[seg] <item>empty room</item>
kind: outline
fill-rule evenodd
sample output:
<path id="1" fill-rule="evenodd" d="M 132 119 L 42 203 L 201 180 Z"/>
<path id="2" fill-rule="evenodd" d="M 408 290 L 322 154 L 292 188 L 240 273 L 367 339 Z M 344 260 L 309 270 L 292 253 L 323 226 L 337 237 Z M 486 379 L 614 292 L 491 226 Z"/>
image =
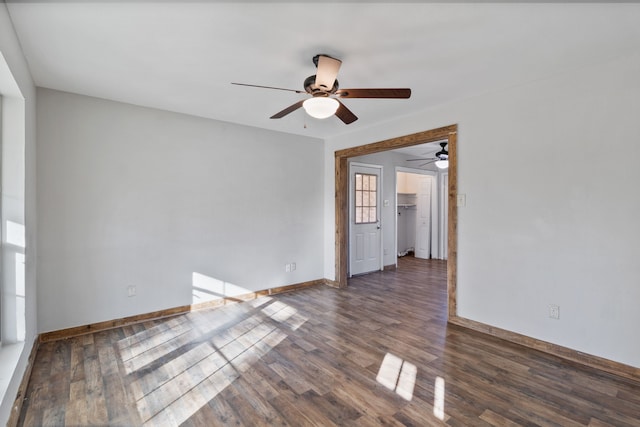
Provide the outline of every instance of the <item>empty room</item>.
<path id="1" fill-rule="evenodd" d="M 300 2 L 4 0 L 0 5 L 0 261 L 0 425 L 17 426 L 384 426 L 640 426 L 640 262 L 640 197 L 635 186 L 640 180 L 640 4 L 633 2 Z"/>

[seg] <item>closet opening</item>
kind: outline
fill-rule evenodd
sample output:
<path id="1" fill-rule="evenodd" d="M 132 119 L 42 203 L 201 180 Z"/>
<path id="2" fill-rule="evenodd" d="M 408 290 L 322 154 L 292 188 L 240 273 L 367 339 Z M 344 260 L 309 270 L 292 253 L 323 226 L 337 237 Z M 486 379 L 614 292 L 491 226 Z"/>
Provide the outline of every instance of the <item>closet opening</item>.
<path id="1" fill-rule="evenodd" d="M 396 246 L 396 268 L 398 264 L 398 259 L 405 257 L 413 257 L 421 259 L 446 259 L 447 221 L 447 190 L 442 181 L 446 182 L 447 172 L 439 172 L 428 170 L 399 167 L 395 167 L 396 191 L 395 197 L 396 203 L 395 228 Z"/>

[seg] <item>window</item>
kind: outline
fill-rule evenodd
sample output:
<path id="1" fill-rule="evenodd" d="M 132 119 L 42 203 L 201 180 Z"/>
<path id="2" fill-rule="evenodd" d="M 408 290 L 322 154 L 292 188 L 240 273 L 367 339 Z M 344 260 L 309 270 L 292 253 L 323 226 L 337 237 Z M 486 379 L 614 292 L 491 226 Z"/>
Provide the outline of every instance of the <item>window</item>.
<path id="1" fill-rule="evenodd" d="M 361 224 L 374 223 L 378 221 L 377 216 L 377 176 L 369 174 L 355 173 L 355 224 Z"/>

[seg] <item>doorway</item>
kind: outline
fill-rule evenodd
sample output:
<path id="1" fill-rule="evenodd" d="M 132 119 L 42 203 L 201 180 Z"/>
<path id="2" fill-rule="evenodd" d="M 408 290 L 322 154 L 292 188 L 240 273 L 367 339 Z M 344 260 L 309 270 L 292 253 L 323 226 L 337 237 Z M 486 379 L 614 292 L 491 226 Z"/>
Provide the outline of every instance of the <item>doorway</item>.
<path id="1" fill-rule="evenodd" d="M 432 258 L 441 259 L 440 242 L 444 236 L 440 232 L 440 220 L 438 173 L 433 171 L 400 167 L 396 167 L 396 253 L 397 257 L 412 256 L 423 259 L 428 259 Z"/>
<path id="2" fill-rule="evenodd" d="M 456 268 L 457 256 L 457 211 L 455 200 L 457 189 L 457 148 L 456 144 L 457 136 L 457 124 L 443 127 L 360 146 L 335 151 L 335 280 L 330 284 L 341 288 L 347 286 L 348 262 L 348 165 L 348 158 L 375 153 L 437 141 L 447 141 L 449 156 L 448 185 L 448 204 L 447 219 L 448 223 L 447 242 L 447 260 L 448 317 L 456 318 L 456 292 L 457 272 Z"/>

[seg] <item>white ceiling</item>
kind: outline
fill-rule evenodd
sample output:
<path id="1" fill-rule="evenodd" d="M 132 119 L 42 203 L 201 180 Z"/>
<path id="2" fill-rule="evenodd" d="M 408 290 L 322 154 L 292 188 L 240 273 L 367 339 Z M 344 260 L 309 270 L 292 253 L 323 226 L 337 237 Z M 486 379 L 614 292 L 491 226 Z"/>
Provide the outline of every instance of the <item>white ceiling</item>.
<path id="1" fill-rule="evenodd" d="M 523 83 L 640 51 L 640 4 L 554 4 L 422 3 L 394 4 L 357 2 L 307 3 L 173 1 L 7 1 L 8 9 L 37 86 L 45 87 L 284 132 L 326 138 L 456 100 Z M 305 96 L 289 92 L 233 86 L 233 82 L 301 89 L 304 78 L 315 73 L 311 58 L 318 53 L 328 54 L 344 61 L 338 77 L 341 87 L 411 87 L 413 96 L 408 100 L 384 100 L 348 99 L 343 101 L 360 119 L 349 126 L 332 117 L 322 121 L 306 117 L 302 109 L 276 121 L 269 117 Z"/>

